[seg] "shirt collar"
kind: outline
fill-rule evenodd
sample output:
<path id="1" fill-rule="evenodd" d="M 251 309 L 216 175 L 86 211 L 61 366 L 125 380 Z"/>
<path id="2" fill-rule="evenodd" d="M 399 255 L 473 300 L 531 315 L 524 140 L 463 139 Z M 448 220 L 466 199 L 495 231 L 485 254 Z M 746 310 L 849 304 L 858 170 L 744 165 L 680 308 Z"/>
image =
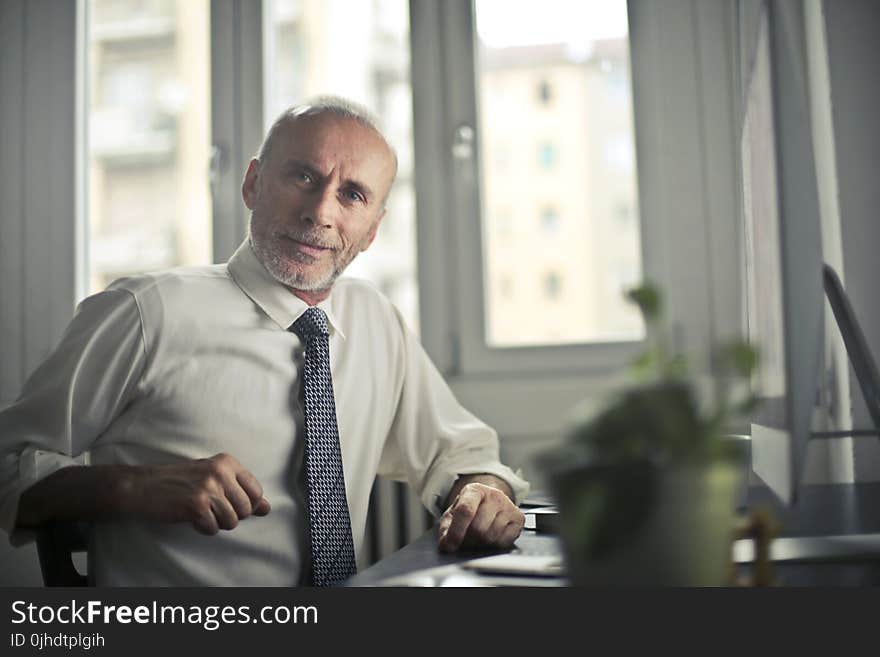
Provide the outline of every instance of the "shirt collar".
<path id="1" fill-rule="evenodd" d="M 245 294 L 273 320 L 286 331 L 309 307 L 307 303 L 295 295 L 285 286 L 274 279 L 255 255 L 248 239 L 245 239 L 227 263 L 227 268 L 232 278 Z M 329 331 L 338 334 L 344 339 L 346 338 L 332 310 L 332 290 L 330 295 L 316 306 L 327 314 Z"/>

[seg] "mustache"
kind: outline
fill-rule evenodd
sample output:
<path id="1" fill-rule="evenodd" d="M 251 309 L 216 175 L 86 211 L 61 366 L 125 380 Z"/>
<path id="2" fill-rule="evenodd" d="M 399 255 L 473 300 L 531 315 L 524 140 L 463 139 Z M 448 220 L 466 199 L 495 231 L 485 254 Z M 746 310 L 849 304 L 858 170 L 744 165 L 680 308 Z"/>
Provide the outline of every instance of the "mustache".
<path id="1" fill-rule="evenodd" d="M 317 234 L 308 232 L 300 233 L 281 232 L 277 235 L 303 243 L 310 246 L 334 250 L 338 250 L 338 245 L 333 242 L 328 241 Z"/>

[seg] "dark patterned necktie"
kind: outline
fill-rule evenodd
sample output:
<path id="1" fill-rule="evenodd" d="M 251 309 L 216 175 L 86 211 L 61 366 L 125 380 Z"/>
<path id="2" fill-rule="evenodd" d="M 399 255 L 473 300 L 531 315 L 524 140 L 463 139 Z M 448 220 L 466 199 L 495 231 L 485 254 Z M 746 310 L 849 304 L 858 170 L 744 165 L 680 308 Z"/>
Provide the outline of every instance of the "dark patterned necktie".
<path id="1" fill-rule="evenodd" d="M 326 315 L 319 308 L 311 307 L 289 328 L 305 343 L 305 355 L 302 375 L 306 441 L 306 461 L 310 534 L 311 538 L 311 585 L 316 586 L 331 586 L 344 580 L 356 572 L 356 567 L 349 512 L 347 503 L 329 359 L 329 341 Z"/>

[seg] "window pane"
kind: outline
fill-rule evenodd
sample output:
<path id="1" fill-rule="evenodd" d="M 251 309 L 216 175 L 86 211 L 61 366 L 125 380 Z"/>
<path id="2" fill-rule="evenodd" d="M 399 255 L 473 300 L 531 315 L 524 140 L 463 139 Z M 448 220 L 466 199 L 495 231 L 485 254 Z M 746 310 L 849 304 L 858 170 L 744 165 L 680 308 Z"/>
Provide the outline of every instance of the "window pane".
<path id="1" fill-rule="evenodd" d="M 479 47 L 479 86 L 487 343 L 495 347 L 634 340 L 642 339 L 644 331 L 638 312 L 623 299 L 623 291 L 641 281 L 641 266 L 626 0 L 579 1 L 549 0 L 538 5 L 521 0 L 476 0 Z"/>
<path id="2" fill-rule="evenodd" d="M 398 153 L 399 170 L 377 238 L 369 250 L 357 257 L 345 274 L 370 279 L 395 303 L 413 329 L 418 329 L 412 129 L 412 95 L 409 73 L 409 17 L 407 0 L 378 0 L 353 2 L 349 0 L 264 0 L 265 30 L 265 122 L 267 128 L 284 109 L 317 95 L 328 94 L 339 95 L 363 104 L 378 116 L 381 126 Z"/>
<path id="3" fill-rule="evenodd" d="M 120 276 L 174 266 L 211 263 L 212 256 L 210 196 L 208 178 L 210 144 L 209 79 L 209 0 L 90 0 L 88 7 L 88 141 L 89 291 L 96 292 Z"/>

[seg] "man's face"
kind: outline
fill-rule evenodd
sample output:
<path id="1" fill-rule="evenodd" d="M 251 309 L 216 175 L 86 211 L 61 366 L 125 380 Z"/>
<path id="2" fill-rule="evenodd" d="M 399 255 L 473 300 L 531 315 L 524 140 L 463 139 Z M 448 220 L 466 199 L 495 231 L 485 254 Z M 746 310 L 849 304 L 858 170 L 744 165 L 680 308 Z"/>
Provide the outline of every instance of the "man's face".
<path id="1" fill-rule="evenodd" d="M 251 241 L 256 255 L 275 279 L 293 289 L 308 292 L 327 290 L 358 253 L 367 249 L 372 242 L 384 213 L 384 200 L 391 186 L 395 172 L 394 158 L 384 140 L 371 129 L 352 119 L 340 118 L 327 113 L 297 118 L 282 130 L 265 163 L 252 161 L 242 187 L 243 200 L 251 211 L 250 228 Z"/>

